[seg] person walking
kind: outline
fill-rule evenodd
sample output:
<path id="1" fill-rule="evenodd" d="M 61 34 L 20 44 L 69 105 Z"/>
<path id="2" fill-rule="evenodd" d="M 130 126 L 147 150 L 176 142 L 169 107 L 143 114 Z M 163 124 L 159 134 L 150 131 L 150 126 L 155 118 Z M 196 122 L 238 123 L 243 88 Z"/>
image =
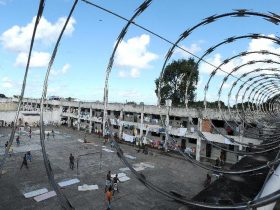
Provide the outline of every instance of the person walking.
<path id="1" fill-rule="evenodd" d="M 47 136 L 47 140 L 49 140 L 50 133 L 48 131 Z"/>
<path id="2" fill-rule="evenodd" d="M 21 171 L 22 168 L 24 164 L 27 169 L 28 169 L 27 159 L 27 155 L 25 154 L 23 158 L 23 160 L 22 164 L 20 168 Z"/>
<path id="3" fill-rule="evenodd" d="M 20 144 L 19 136 L 17 136 L 16 141 L 18 147 Z"/>
<path id="4" fill-rule="evenodd" d="M 70 160 L 69 165 L 70 163 L 70 169 L 72 169 L 73 171 L 74 167 L 74 155 L 73 157 L 72 152 L 69 157 L 69 162 Z"/>
<path id="5" fill-rule="evenodd" d="M 30 160 L 28 161 L 32 162 L 32 158 L 31 151 L 28 151 L 27 154 L 27 160 Z"/>
<path id="6" fill-rule="evenodd" d="M 119 177 L 118 179 L 118 175 L 117 173 L 113 179 L 113 196 L 115 192 L 115 191 L 119 192 L 118 183 L 119 181 L 120 183 Z"/>
<path id="7" fill-rule="evenodd" d="M 11 145 L 9 149 L 9 155 L 11 158 L 13 151 L 13 146 Z"/>
<path id="8" fill-rule="evenodd" d="M 111 179 L 111 171 L 108 171 L 106 178 L 105 185 L 105 193 L 107 191 L 109 187 L 111 187 L 112 184 Z"/>
<path id="9" fill-rule="evenodd" d="M 52 132 L 53 140 L 55 138 L 55 134 L 53 128 L 51 132 Z"/>
<path id="10" fill-rule="evenodd" d="M 112 193 L 112 187 L 110 186 L 108 190 L 105 192 L 105 196 L 107 204 L 107 210 L 110 210 L 111 208 Z"/>

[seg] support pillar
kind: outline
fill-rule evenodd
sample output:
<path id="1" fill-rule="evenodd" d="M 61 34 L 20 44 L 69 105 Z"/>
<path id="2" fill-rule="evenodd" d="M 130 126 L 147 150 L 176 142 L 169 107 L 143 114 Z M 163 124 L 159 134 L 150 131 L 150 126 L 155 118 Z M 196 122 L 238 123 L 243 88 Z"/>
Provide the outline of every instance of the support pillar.
<path id="1" fill-rule="evenodd" d="M 119 136 L 118 134 L 119 139 L 122 139 L 122 135 L 123 121 L 123 109 L 121 109 L 119 119 Z"/>
<path id="2" fill-rule="evenodd" d="M 61 104 L 59 107 L 59 116 L 62 116 L 63 112 L 63 107 Z M 58 123 L 58 125 L 61 125 L 61 121 L 62 123 L 61 119 L 61 117 Z M 36 107 L 37 109 L 37 105 L 36 103 Z"/>
<path id="3" fill-rule="evenodd" d="M 144 124 L 143 126 L 144 116 L 144 107 L 143 105 L 143 109 L 141 113 L 141 120 L 140 124 L 141 122 L 140 127 L 140 139 L 144 138 L 143 137 L 143 132 Z"/>
<path id="4" fill-rule="evenodd" d="M 239 142 L 242 143 L 243 142 L 244 134 L 244 129 L 243 124 L 245 123 L 241 124 L 240 123 L 239 130 L 240 135 L 239 138 Z M 239 147 L 239 151 L 242 151 L 243 149 L 243 147 L 240 143 Z M 238 160 L 241 160 L 242 158 L 243 157 L 239 155 L 238 158 Z"/>
<path id="5" fill-rule="evenodd" d="M 80 123 L 81 121 L 80 116 L 81 110 L 80 103 L 79 101 L 78 114 L 78 124 L 77 129 L 79 132 L 80 128 Z"/>
<path id="6" fill-rule="evenodd" d="M 71 125 L 70 117 L 69 115 L 67 118 L 67 123 L 68 127 L 72 127 L 71 126 L 70 123 Z"/>
<path id="7" fill-rule="evenodd" d="M 165 138 L 164 146 L 166 153 L 168 149 L 168 148 L 167 144 L 170 130 L 169 127 L 169 115 L 172 103 L 172 100 L 168 99 L 170 100 L 166 100 L 167 113 L 166 114 L 165 127 L 166 131 L 165 129 L 165 135 L 166 133 Z"/>
<path id="8" fill-rule="evenodd" d="M 165 132 L 166 136 L 165 134 L 165 139 L 164 146 L 166 152 L 168 149 L 167 144 L 169 137 L 168 139 L 169 135 L 169 131 L 170 133 L 169 128 L 169 115 L 170 107 L 168 107 L 168 114 L 166 115 L 165 126 L 165 130 L 166 128 Z"/>
<path id="9" fill-rule="evenodd" d="M 187 132 L 190 132 L 192 125 L 192 117 L 189 116 L 188 118 L 187 125 Z"/>
<path id="10" fill-rule="evenodd" d="M 89 121 L 89 133 L 93 132 L 92 131 L 92 105 L 90 108 Z"/>
<path id="11" fill-rule="evenodd" d="M 196 160 L 199 161 L 200 161 L 200 157 L 201 145 L 201 137 L 199 136 L 197 137 L 196 152 Z M 198 118 L 198 129 L 201 133 L 202 131 L 202 118 Z"/>

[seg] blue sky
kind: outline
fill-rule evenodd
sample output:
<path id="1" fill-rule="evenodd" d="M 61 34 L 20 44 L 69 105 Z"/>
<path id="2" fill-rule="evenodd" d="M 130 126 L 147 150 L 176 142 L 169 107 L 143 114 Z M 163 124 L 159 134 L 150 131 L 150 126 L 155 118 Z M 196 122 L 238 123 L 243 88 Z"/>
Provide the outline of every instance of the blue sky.
<path id="1" fill-rule="evenodd" d="M 65 97 L 72 97 L 90 101 L 102 100 L 106 67 L 116 39 L 126 22 L 96 8 L 79 1 L 72 19 L 60 45 L 50 78 L 48 95 L 57 95 Z M 120 47 L 110 77 L 109 88 L 109 101 L 116 102 L 134 101 L 149 104 L 156 104 L 156 100 L 154 80 L 158 77 L 166 54 L 171 45 L 141 29 L 131 25 L 129 30 Z M 269 12 L 280 13 L 280 7 L 277 1 L 224 1 L 219 0 L 211 1 L 191 0 L 187 1 L 179 0 L 163 0 L 152 2 L 151 6 L 142 14 L 136 18 L 136 22 L 172 41 L 177 40 L 182 32 L 196 24 L 208 16 L 230 12 L 234 9 L 244 8 L 259 12 Z M 39 1 L 29 0 L 0 0 L 0 92 L 10 96 L 19 94 L 25 68 L 27 50 L 30 43 L 30 34 L 33 29 L 32 21 L 36 15 Z M 40 97 L 42 90 L 42 85 L 49 57 L 64 20 L 73 4 L 73 0 L 47 0 L 33 51 L 32 69 L 30 68 L 25 97 Z M 229 17 L 200 28 L 193 33 L 179 45 L 200 56 L 210 47 L 233 35 L 238 36 L 250 33 L 260 33 L 273 36 L 279 36 L 279 26 L 275 25 L 256 17 L 244 18 Z M 205 59 L 217 66 L 225 58 L 236 54 L 242 51 L 266 49 L 280 53 L 280 47 L 264 40 L 251 40 L 247 39 L 220 47 Z M 98 0 L 93 2 L 117 13 L 129 19 L 142 1 L 122 1 L 118 0 L 110 1 Z M 200 79 L 197 92 L 197 100 L 203 99 L 204 95 L 203 89 L 209 77 L 210 67 L 203 63 L 200 67 Z M 219 86 L 225 74 L 220 73 L 211 84 L 211 88 L 207 94 L 208 100 L 215 100 Z M 190 56 L 177 49 L 171 60 Z M 249 58 L 230 63 L 226 70 L 250 60 Z M 228 89 L 234 78 L 227 81 L 222 93 L 226 96 Z M 243 69 L 242 73 L 248 69 Z"/>

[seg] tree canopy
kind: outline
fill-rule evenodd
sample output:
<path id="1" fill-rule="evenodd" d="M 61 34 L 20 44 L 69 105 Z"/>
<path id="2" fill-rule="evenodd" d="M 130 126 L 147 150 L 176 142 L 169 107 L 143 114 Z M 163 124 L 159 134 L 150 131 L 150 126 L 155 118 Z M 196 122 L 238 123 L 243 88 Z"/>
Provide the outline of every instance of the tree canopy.
<path id="1" fill-rule="evenodd" d="M 7 98 L 5 95 L 0 93 L 0 98 Z"/>
<path id="2" fill-rule="evenodd" d="M 172 100 L 172 106 L 180 106 L 185 105 L 186 101 L 190 101 L 194 101 L 196 94 L 195 95 L 196 85 L 198 81 L 199 73 L 193 58 L 189 58 L 188 60 L 184 59 L 175 60 L 173 61 L 165 67 L 161 83 L 161 87 L 160 92 L 161 99 L 160 103 L 163 104 L 165 103 L 165 100 L 170 99 Z M 160 77 L 155 80 L 156 87 L 155 91 L 157 95 L 158 93 L 159 83 Z M 187 94 L 185 92 L 188 85 Z M 187 100 L 186 99 L 187 96 Z"/>

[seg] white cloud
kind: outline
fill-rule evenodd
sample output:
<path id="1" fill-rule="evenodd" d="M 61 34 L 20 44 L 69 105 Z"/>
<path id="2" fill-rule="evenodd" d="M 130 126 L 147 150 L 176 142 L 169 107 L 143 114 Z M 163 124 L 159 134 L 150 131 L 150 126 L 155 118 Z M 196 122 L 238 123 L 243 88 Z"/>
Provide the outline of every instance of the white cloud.
<path id="1" fill-rule="evenodd" d="M 140 76 L 140 72 L 139 69 L 133 68 L 132 70 L 131 68 L 130 76 L 134 78 L 136 78 Z"/>
<path id="2" fill-rule="evenodd" d="M 280 62 L 279 56 L 271 55 L 269 54 L 254 53 L 244 56 L 240 57 L 229 62 L 221 67 L 225 71 L 229 73 L 237 66 L 245 65 L 237 70 L 239 71 L 233 73 L 234 76 L 240 77 L 241 74 L 247 73 L 259 68 L 262 69 L 275 68 L 279 69 L 279 64 L 267 63 L 261 62 L 257 62 L 254 64 L 244 65 L 251 61 L 258 61 L 271 60 L 275 62 Z M 235 53 L 235 55 L 243 51 L 252 52 L 266 50 L 273 53 L 280 54 L 280 46 L 267 39 L 252 39 L 246 44 L 245 48 Z M 229 79 L 224 83 L 222 95 L 221 99 L 227 101 L 228 93 L 229 89 L 233 86 L 233 81 L 236 81 L 236 78 L 229 77 Z M 221 54 L 217 53 L 207 58 L 207 61 L 215 65 L 215 66 L 219 66 L 225 58 L 222 58 Z M 216 77 L 212 80 L 211 87 L 216 84 L 220 86 L 226 74 L 219 70 L 218 69 Z M 200 73 L 206 73 L 209 75 L 215 68 L 203 62 L 200 66 Z M 247 81 L 251 77 L 256 76 L 260 74 L 271 74 L 276 72 L 268 70 L 262 70 L 262 71 L 249 74 L 247 78 L 242 78 L 243 81 Z M 236 87 L 233 88 L 231 95 L 230 102 L 235 103 L 235 96 L 238 89 L 241 83 L 237 83 Z M 209 94 L 217 94 L 218 90 L 214 88 L 210 88 L 207 94 L 207 98 Z M 237 102 L 240 102 L 243 95 L 243 93 L 239 93 Z M 243 89 L 247 89 L 247 85 L 254 85 L 254 82 L 248 82 Z M 275 37 L 275 35 L 267 35 L 271 37 Z M 248 94 L 244 100 L 245 101 L 247 100 Z M 217 101 L 217 95 L 216 98 Z"/>
<path id="3" fill-rule="evenodd" d="M 181 46 L 180 47 L 187 51 L 192 53 L 195 54 L 201 51 L 202 50 L 200 46 L 196 43 L 192 43 L 191 46 L 188 47 L 183 45 Z M 188 53 L 182 50 L 183 49 L 176 48 L 174 52 L 174 54 L 177 53 L 185 57 L 189 57 L 192 56 Z"/>
<path id="4" fill-rule="evenodd" d="M 18 53 L 16 58 L 15 65 L 21 67 L 25 67 L 27 62 L 29 49 L 32 35 L 36 18 L 37 17 L 33 17 L 32 21 L 25 26 L 21 26 L 15 25 L 10 28 L 0 35 L 0 42 L 5 49 Z M 56 41 L 67 18 L 63 17 L 59 18 L 56 22 L 52 23 L 43 17 L 42 17 L 38 26 L 35 38 L 34 48 L 43 46 L 47 49 L 52 44 Z M 31 57 L 30 68 L 42 67 L 46 67 L 50 59 L 50 53 L 46 52 L 33 50 L 32 56 Z M 71 18 L 64 33 L 66 35 L 71 35 L 74 30 L 75 19 Z M 63 74 L 66 73 L 70 66 L 65 65 L 62 71 Z"/>
<path id="5" fill-rule="evenodd" d="M 215 66 L 219 66 L 221 64 L 222 60 L 221 55 L 218 53 L 216 54 L 212 57 L 211 58 L 207 58 L 206 61 L 214 65 Z M 202 62 L 200 66 L 201 71 L 208 74 L 209 73 L 211 73 L 215 68 L 207 63 L 203 62 Z"/>
<path id="6" fill-rule="evenodd" d="M 5 88 L 12 88 L 13 86 L 14 85 L 10 82 L 4 82 L 3 84 L 2 82 L 2 87 Z"/>
<path id="7" fill-rule="evenodd" d="M 140 70 L 136 68 L 132 68 L 130 71 L 126 71 L 122 70 L 118 72 L 118 76 L 121 78 L 138 78 L 140 75 Z"/>
<path id="8" fill-rule="evenodd" d="M 119 77 L 123 78 L 127 77 L 127 73 L 124 71 L 119 71 L 118 74 Z"/>
<path id="9" fill-rule="evenodd" d="M 150 36 L 145 34 L 143 34 L 143 35 L 129 39 L 127 41 L 122 41 L 119 46 L 117 51 L 115 60 L 116 62 L 116 66 L 122 67 L 125 68 L 129 68 L 131 69 L 129 73 L 127 72 L 120 71 L 119 74 L 120 77 L 139 77 L 140 75 L 140 71 L 143 69 L 149 68 L 150 67 L 150 63 L 158 58 L 158 55 L 148 51 L 148 46 L 150 42 Z"/>
<path id="10" fill-rule="evenodd" d="M 6 31 L 0 36 L 0 40 L 4 48 L 16 52 L 28 52 L 34 27 L 36 17 L 33 17 L 32 21 L 25 26 L 20 26 L 16 25 L 12 27 Z M 35 40 L 40 43 L 48 46 L 56 41 L 57 38 L 66 20 L 65 16 L 60 18 L 53 24 L 47 20 L 43 16 L 40 21 L 39 25 L 37 29 Z M 75 19 L 71 18 L 65 31 L 65 35 L 71 35 L 74 30 Z"/>
<path id="11" fill-rule="evenodd" d="M 255 54 L 248 54 L 250 55 L 240 57 L 229 62 L 221 67 L 223 71 L 230 72 L 236 67 L 245 64 L 249 61 L 253 61 L 254 60 L 259 61 L 263 60 L 270 59 L 277 62 L 280 62 L 280 58 L 276 56 L 267 54 L 259 54 L 253 53 Z M 270 40 L 261 38 L 259 39 L 252 39 L 248 44 L 248 45 L 247 49 L 242 50 L 244 51 L 257 51 L 266 50 L 275 53 L 280 54 L 280 47 Z M 258 63 L 251 65 L 244 65 L 246 66 L 240 68 L 237 72 L 233 73 L 236 75 L 240 75 L 247 72 L 252 71 L 252 69 L 263 68 L 278 68 L 280 64 L 274 64 L 270 63 L 270 64 L 259 62 Z M 217 53 L 218 54 L 214 54 L 212 57 L 205 59 L 209 62 L 216 66 L 220 65 L 224 59 L 225 58 L 222 58 L 221 54 Z M 208 74 L 212 72 L 215 68 L 204 62 L 201 63 L 200 68 L 202 73 L 206 73 Z M 221 74 L 226 75 L 219 70 L 218 71 L 217 73 L 221 75 Z M 267 35 L 270 37 L 275 37 L 275 35 L 271 34 L 273 35 Z M 268 73 L 268 71 L 265 72 Z"/>
<path id="12" fill-rule="evenodd" d="M 41 67 L 45 67 L 47 66 L 50 59 L 50 54 L 45 52 L 40 52 L 34 51 L 31 56 L 30 65 L 30 67 L 36 68 Z M 28 55 L 28 54 L 24 52 L 20 52 L 22 53 L 19 53 L 16 59 L 15 65 L 21 67 L 25 67 L 27 63 Z"/>
<path id="13" fill-rule="evenodd" d="M 51 69 L 50 74 L 53 76 L 61 75 L 62 74 L 66 74 L 70 68 L 72 66 L 69 64 L 64 64 L 64 65 L 61 69 L 55 70 L 56 69 Z"/>
<path id="14" fill-rule="evenodd" d="M 14 86 L 11 80 L 7 77 L 3 77 L 2 80 L 2 84 L 0 85 L 4 88 L 12 88 Z"/>
<path id="15" fill-rule="evenodd" d="M 225 82 L 223 85 L 223 89 L 227 89 L 232 87 L 233 83 L 234 82 Z"/>
<path id="16" fill-rule="evenodd" d="M 65 64 L 62 69 L 61 71 L 63 75 L 64 74 L 67 73 L 70 67 L 71 67 L 70 64 Z"/>

